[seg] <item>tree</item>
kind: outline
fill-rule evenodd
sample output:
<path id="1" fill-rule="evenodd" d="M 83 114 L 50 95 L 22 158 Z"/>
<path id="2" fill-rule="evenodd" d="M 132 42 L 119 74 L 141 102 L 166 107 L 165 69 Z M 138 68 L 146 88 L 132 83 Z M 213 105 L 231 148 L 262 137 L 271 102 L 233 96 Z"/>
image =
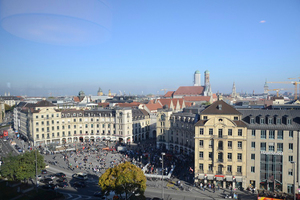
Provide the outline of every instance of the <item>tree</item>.
<path id="1" fill-rule="evenodd" d="M 43 156 L 36 150 L 36 151 L 27 152 L 23 154 L 15 156 L 10 155 L 7 157 L 3 159 L 3 163 L 1 166 L 1 174 L 2 176 L 7 178 L 10 180 L 19 181 L 23 180 L 27 180 L 30 178 L 34 178 L 36 174 L 36 161 L 35 163 L 36 154 L 37 152 L 37 172 L 38 172 L 45 168 L 45 165 Z"/>
<path id="2" fill-rule="evenodd" d="M 142 170 L 129 162 L 125 162 L 114 167 L 115 168 L 110 168 L 106 170 L 104 174 L 99 178 L 99 185 L 104 193 L 108 193 L 113 190 L 116 194 L 120 195 L 125 193 L 127 199 L 128 194 L 131 193 L 138 193 L 143 194 L 146 188 L 146 178 Z"/>

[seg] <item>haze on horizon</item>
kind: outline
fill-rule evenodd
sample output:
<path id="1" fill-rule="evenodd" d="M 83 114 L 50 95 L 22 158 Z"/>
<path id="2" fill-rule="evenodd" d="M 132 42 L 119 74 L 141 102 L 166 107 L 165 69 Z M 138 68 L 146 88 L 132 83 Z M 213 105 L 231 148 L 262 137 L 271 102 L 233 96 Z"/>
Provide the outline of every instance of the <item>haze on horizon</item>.
<path id="1" fill-rule="evenodd" d="M 230 93 L 234 81 L 238 92 L 262 93 L 264 81 L 289 81 L 287 78 L 300 76 L 299 70 L 300 62 L 300 2 L 296 0 L 286 1 L 277 0 L 215 1 L 204 0 L 176 1 L 167 0 L 161 1 L 116 0 L 112 1 L 100 0 L 67 0 L 63 2 L 59 0 L 0 0 L 0 96 L 9 91 L 12 95 L 42 96 L 77 95 L 81 89 L 88 95 L 96 95 L 99 87 L 107 94 L 109 89 L 114 93 L 124 92 L 134 94 L 163 94 L 162 89 L 176 90 L 180 86 L 193 86 L 193 75 L 196 70 L 200 71 L 202 84 L 205 69 L 210 72 L 210 80 L 213 93 Z M 269 84 L 269 88 L 293 88 L 293 85 Z"/>

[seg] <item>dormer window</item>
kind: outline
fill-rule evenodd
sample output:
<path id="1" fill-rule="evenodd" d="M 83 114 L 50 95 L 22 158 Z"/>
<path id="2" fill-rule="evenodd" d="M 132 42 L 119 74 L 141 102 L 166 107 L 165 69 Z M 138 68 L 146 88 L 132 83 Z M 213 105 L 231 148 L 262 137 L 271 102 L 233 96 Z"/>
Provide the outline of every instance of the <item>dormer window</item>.
<path id="1" fill-rule="evenodd" d="M 262 116 L 260 119 L 260 124 L 265 124 L 265 120 Z"/>
<path id="2" fill-rule="evenodd" d="M 254 118 L 250 118 L 250 124 L 254 124 L 255 122 Z"/>
<path id="3" fill-rule="evenodd" d="M 281 118 L 278 117 L 276 120 L 276 124 L 280 125 L 282 122 Z"/>
<path id="4" fill-rule="evenodd" d="M 292 124 L 292 120 L 289 118 L 287 118 L 287 125 L 291 125 Z"/>
<path id="5" fill-rule="evenodd" d="M 234 120 L 238 120 L 238 117 L 236 116 L 235 115 Z"/>
<path id="6" fill-rule="evenodd" d="M 273 119 L 272 118 L 268 118 L 268 124 L 273 124 Z"/>
<path id="7" fill-rule="evenodd" d="M 203 116 L 203 119 L 206 120 L 207 118 L 207 116 Z"/>

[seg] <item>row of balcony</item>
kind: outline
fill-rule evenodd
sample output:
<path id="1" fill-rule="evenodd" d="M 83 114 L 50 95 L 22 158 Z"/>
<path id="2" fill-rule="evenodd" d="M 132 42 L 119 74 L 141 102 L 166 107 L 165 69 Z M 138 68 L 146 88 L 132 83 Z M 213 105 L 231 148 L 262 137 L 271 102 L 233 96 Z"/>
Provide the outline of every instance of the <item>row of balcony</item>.
<path id="1" fill-rule="evenodd" d="M 215 173 L 211 170 L 207 170 L 207 172 L 205 173 L 209 174 L 224 175 L 233 175 L 233 172 L 231 171 L 216 171 Z M 234 176 L 235 175 L 240 176 L 242 175 L 242 172 L 235 172 Z M 204 170 L 199 170 L 199 173 L 204 173 Z"/>

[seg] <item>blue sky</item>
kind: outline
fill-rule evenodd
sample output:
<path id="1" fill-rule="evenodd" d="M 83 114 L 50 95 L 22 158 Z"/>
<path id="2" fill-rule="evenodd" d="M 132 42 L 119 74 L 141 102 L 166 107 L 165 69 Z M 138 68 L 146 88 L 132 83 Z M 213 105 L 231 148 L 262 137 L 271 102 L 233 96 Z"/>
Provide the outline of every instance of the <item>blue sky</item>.
<path id="1" fill-rule="evenodd" d="M 35 0 L 27 0 L 26 5 L 20 0 L 0 0 L 0 18 L 1 22 L 0 33 L 0 96 L 9 91 L 13 95 L 45 96 L 54 95 L 76 95 L 81 89 L 87 94 L 96 95 L 99 86 L 106 94 L 110 88 L 113 93 L 124 92 L 134 94 L 164 94 L 159 90 L 164 88 L 175 90 L 180 86 L 193 85 L 193 75 L 196 70 L 201 71 L 201 81 L 203 85 L 204 70 L 209 70 L 212 92 L 230 93 L 234 81 L 238 92 L 261 93 L 265 81 L 288 81 L 287 77 L 300 77 L 300 1 L 265 0 L 233 1 L 190 0 L 186 1 L 170 0 L 125 0 L 104 1 L 98 0 L 71 0 L 62 2 L 58 0 L 47 1 Z M 269 88 L 293 88 L 293 84 L 269 84 Z"/>

